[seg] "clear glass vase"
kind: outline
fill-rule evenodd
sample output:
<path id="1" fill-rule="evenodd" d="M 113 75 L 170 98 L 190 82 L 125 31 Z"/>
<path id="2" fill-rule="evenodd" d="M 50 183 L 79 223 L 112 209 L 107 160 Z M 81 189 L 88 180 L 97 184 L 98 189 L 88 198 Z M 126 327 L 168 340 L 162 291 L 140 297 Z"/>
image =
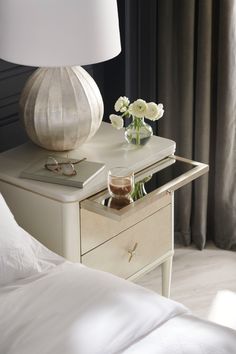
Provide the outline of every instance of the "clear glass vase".
<path id="1" fill-rule="evenodd" d="M 145 145 L 151 137 L 153 135 L 153 131 L 151 126 L 144 121 L 144 118 L 140 118 L 134 117 L 132 122 L 125 130 L 125 138 L 128 143 L 136 145 Z"/>

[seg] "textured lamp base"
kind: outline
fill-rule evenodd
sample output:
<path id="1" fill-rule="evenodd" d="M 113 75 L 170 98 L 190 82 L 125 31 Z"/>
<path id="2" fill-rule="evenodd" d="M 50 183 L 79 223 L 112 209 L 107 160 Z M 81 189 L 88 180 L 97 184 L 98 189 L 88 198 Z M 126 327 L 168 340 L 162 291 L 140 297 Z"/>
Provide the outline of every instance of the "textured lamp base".
<path id="1" fill-rule="evenodd" d="M 72 150 L 81 145 L 95 134 L 101 123 L 103 115 L 103 101 L 99 90 L 95 82 L 92 78 L 83 68 L 77 66 L 75 67 L 51 68 L 41 68 L 36 70 L 27 82 L 23 90 L 20 101 L 21 117 L 27 133 L 30 139 L 36 144 L 48 150 L 61 151 Z"/>

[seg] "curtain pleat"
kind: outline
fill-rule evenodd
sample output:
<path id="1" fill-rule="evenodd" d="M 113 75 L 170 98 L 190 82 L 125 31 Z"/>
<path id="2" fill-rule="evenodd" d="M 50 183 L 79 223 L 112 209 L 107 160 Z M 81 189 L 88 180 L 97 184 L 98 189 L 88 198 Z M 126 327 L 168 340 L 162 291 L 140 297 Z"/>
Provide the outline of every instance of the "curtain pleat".
<path id="1" fill-rule="evenodd" d="M 159 0 L 158 3 L 158 35 L 157 42 L 159 43 L 158 48 L 158 73 L 157 78 L 158 88 L 156 100 L 163 103 L 165 108 L 165 115 L 158 125 L 157 133 L 162 136 L 172 139 L 176 141 L 176 154 L 188 158 L 192 158 L 193 154 L 193 146 L 194 84 L 194 55 L 195 1 L 188 0 L 172 1 Z M 191 244 L 191 229 L 190 225 L 192 212 L 192 185 L 190 184 L 175 193 L 175 233 L 176 239 L 180 240 L 186 245 Z"/>
<path id="2" fill-rule="evenodd" d="M 229 0 L 219 1 L 220 6 L 219 13 L 219 35 L 218 58 L 218 74 L 217 97 L 217 118 L 215 156 L 215 201 L 214 205 L 215 241 L 218 246 L 227 249 L 236 249 L 236 2 Z"/>
<path id="3" fill-rule="evenodd" d="M 195 9 L 196 13 L 195 42 L 195 82 L 194 113 L 193 117 L 194 123 L 193 138 L 194 142 L 193 153 L 193 159 L 206 163 L 210 163 L 210 142 L 212 137 L 211 134 L 211 113 L 212 66 L 214 63 L 212 60 L 212 27 L 213 5 L 211 0 L 206 1 L 200 1 Z M 208 175 L 204 175 L 201 179 L 195 180 L 193 188 L 192 225 L 192 239 L 199 249 L 204 248 L 206 240 L 207 228 L 208 187 Z"/>

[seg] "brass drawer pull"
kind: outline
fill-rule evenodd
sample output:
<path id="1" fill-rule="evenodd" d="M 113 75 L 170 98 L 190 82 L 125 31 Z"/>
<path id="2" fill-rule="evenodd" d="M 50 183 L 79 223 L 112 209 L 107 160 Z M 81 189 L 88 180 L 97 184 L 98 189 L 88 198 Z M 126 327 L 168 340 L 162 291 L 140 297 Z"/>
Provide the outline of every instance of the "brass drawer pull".
<path id="1" fill-rule="evenodd" d="M 133 248 L 133 249 L 128 251 L 129 257 L 129 261 L 130 263 L 132 259 L 136 252 L 136 251 L 138 244 L 137 242 L 136 242 Z"/>

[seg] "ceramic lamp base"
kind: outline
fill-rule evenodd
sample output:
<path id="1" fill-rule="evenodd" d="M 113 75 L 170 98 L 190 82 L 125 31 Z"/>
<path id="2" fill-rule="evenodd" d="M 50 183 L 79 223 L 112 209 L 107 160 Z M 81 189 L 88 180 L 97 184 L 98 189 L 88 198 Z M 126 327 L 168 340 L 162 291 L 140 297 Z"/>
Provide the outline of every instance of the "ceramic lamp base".
<path id="1" fill-rule="evenodd" d="M 56 151 L 62 151 L 73 150 L 91 138 L 97 131 L 101 123 L 103 115 L 103 101 L 99 90 L 95 82 L 92 78 L 82 67 L 77 66 L 75 67 L 51 68 L 40 68 L 36 70 L 26 83 L 21 96 L 20 101 L 21 118 L 29 138 L 36 144 L 46 149 Z"/>

